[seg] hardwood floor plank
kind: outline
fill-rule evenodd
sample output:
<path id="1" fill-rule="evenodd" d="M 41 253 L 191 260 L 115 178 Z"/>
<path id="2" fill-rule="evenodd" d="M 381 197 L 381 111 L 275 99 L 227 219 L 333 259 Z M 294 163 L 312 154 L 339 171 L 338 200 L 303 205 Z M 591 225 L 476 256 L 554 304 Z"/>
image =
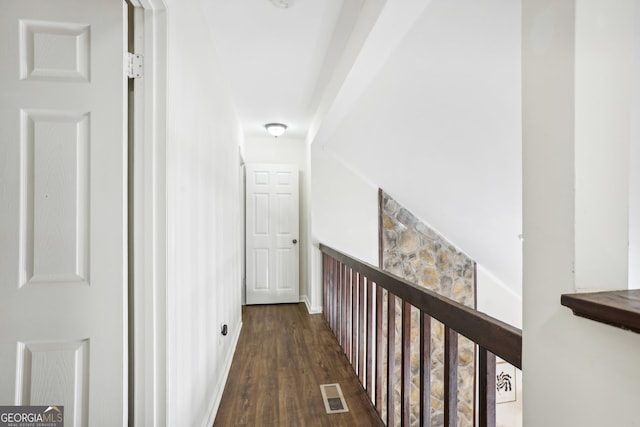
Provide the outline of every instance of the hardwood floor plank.
<path id="1" fill-rule="evenodd" d="M 321 314 L 309 316 L 303 304 L 249 306 L 243 307 L 243 327 L 228 379 L 214 425 L 216 427 L 239 426 L 384 426 Z M 340 383 L 349 411 L 345 413 L 326 414 L 320 390 L 320 384 Z"/>

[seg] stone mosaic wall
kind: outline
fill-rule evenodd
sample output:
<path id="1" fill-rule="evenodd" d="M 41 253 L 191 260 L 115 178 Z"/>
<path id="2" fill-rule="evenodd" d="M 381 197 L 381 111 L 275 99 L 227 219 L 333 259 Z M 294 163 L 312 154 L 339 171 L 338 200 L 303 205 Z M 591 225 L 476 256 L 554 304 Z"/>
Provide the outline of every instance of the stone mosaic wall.
<path id="1" fill-rule="evenodd" d="M 413 214 L 401 206 L 387 194 L 381 191 L 381 228 L 382 266 L 384 270 L 418 284 L 475 309 L 475 262 L 417 219 Z M 458 396 L 458 427 L 473 426 L 474 411 L 475 345 L 464 337 L 460 337 L 459 341 Z M 433 427 L 444 426 L 444 326 L 433 319 L 431 337 L 432 342 L 431 391 L 431 419 Z M 411 426 L 419 426 L 419 311 L 413 308 L 411 318 L 411 374 L 412 378 L 411 407 Z M 396 300 L 396 386 L 394 400 L 394 406 L 396 425 L 400 425 L 401 307 L 400 301 Z M 383 300 L 383 336 L 387 335 L 387 297 L 385 293 Z M 386 390 L 386 365 L 383 379 L 383 390 Z M 386 406 L 383 410 L 383 419 L 386 419 Z"/>

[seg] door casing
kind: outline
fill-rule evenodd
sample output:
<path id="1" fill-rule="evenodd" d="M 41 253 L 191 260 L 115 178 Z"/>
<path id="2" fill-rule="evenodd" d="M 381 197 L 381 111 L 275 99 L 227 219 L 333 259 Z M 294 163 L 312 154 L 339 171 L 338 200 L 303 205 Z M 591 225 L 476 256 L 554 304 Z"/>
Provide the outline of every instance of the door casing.
<path id="1" fill-rule="evenodd" d="M 134 45 L 135 53 L 144 55 L 144 76 L 134 81 L 133 146 L 132 174 L 132 210 L 129 219 L 131 233 L 130 242 L 132 248 L 130 293 L 131 297 L 129 333 L 133 336 L 129 380 L 132 384 L 129 399 L 129 417 L 130 425 L 166 426 L 167 391 L 166 366 L 166 288 L 167 284 L 166 255 L 167 247 L 166 214 L 166 126 L 167 10 L 163 0 L 129 0 L 134 8 Z"/>

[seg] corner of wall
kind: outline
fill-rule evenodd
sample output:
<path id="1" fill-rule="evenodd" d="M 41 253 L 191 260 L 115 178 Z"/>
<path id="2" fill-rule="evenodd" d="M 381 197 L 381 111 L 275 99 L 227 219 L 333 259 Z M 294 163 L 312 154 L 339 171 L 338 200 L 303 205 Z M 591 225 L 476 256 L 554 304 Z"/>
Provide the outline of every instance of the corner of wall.
<path id="1" fill-rule="evenodd" d="M 303 302 L 305 305 L 309 314 L 319 314 L 323 312 L 323 307 L 318 305 L 314 306 L 313 307 L 307 295 L 301 295 L 300 298 L 300 302 Z"/>

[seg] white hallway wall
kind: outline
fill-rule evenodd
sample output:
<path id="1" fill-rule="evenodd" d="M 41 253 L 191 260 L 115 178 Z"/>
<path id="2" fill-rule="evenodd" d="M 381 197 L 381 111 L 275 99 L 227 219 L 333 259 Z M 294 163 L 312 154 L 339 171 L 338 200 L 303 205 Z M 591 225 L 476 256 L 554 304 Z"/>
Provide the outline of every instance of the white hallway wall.
<path id="1" fill-rule="evenodd" d="M 212 418 L 224 387 L 224 380 L 233 352 L 233 346 L 241 325 L 240 281 L 241 253 L 240 238 L 241 224 L 239 176 L 239 146 L 242 140 L 240 128 L 215 56 L 212 42 L 197 0 L 166 0 L 168 21 L 167 178 L 167 275 L 167 426 L 203 426 L 212 424 Z M 219 331 L 222 323 L 228 324 L 229 334 L 224 338 Z"/>
<path id="2" fill-rule="evenodd" d="M 313 231 L 312 239 L 315 268 L 314 283 L 319 282 L 321 273 L 320 254 L 317 248 L 320 242 L 373 265 L 378 265 L 378 187 L 357 173 L 325 146 L 311 145 L 312 167 L 312 209 Z M 482 265 L 478 265 L 477 276 L 477 309 L 519 328 L 522 328 L 522 297 L 506 286 Z"/>
<path id="3" fill-rule="evenodd" d="M 629 276 L 629 289 L 640 289 L 640 120 L 634 119 L 640 116 L 640 79 L 635 78 L 631 85 L 631 112 L 629 117 L 631 120 L 629 158 Z M 636 76 L 640 76 L 640 47 L 634 46 L 634 52 L 632 68 L 632 75 Z M 635 23 L 640 23 L 640 7 L 636 5 L 633 17 Z M 634 31 L 633 40 L 640 40 L 640 25 L 635 25 Z"/>
<path id="4" fill-rule="evenodd" d="M 378 202 L 377 187 L 357 174 L 332 153 L 324 147 L 315 144 L 311 146 L 312 190 L 312 207 L 313 241 L 315 247 L 322 243 L 373 265 L 378 265 Z M 320 255 L 316 253 L 318 260 Z"/>

